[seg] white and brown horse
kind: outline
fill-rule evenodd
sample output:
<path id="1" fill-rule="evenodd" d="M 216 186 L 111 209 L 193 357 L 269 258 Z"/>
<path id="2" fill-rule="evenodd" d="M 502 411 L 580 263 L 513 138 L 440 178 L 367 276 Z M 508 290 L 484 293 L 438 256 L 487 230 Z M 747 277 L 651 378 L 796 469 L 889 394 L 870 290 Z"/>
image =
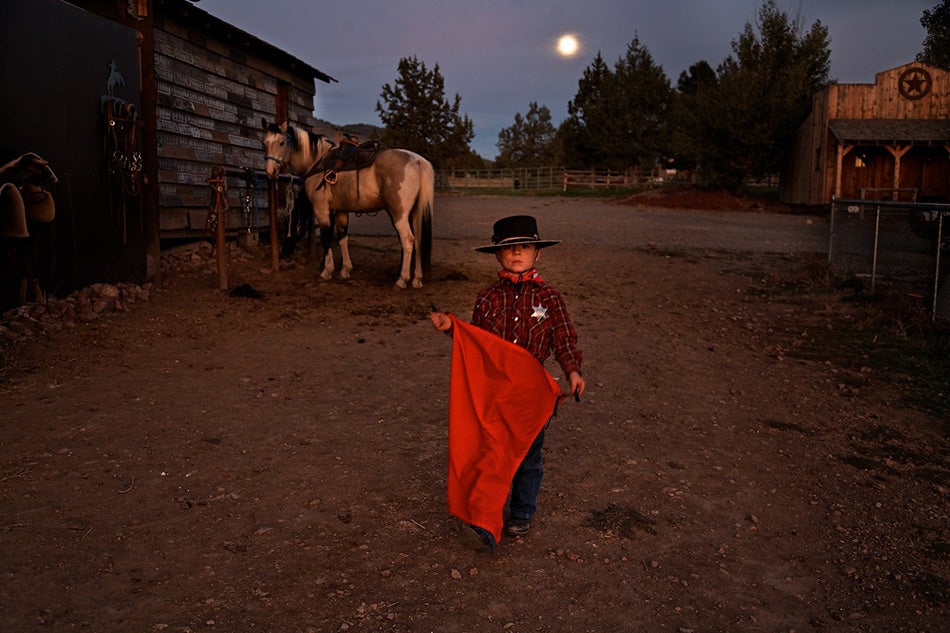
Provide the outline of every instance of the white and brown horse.
<path id="1" fill-rule="evenodd" d="M 381 149 L 373 163 L 363 169 L 335 172 L 333 179 L 323 170 L 313 168 L 336 146 L 326 137 L 295 128 L 286 124 L 270 124 L 262 119 L 267 176 L 273 179 L 284 169 L 306 178 L 304 188 L 320 230 L 322 244 L 325 250 L 324 268 L 319 278 L 329 280 L 334 270 L 333 255 L 331 251 L 334 223 L 342 255 L 341 277 L 348 278 L 352 266 L 347 247 L 347 214 L 386 210 L 398 235 L 402 248 L 402 264 L 396 286 L 404 289 L 409 282 L 414 259 L 415 265 L 411 286 L 418 288 L 422 286 L 423 273 L 428 271 L 431 255 L 431 222 L 434 199 L 434 173 L 431 163 L 414 152 L 402 149 Z"/>

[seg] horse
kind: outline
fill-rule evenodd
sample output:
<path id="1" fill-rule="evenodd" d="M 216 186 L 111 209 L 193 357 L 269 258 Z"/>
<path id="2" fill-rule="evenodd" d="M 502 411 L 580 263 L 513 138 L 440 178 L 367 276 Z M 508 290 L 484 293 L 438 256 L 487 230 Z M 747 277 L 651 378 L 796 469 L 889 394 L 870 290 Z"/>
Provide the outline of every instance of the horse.
<path id="1" fill-rule="evenodd" d="M 336 145 L 324 136 L 295 128 L 285 123 L 278 125 L 262 119 L 266 172 L 269 178 L 276 179 L 283 169 L 289 169 L 305 180 L 304 189 L 313 207 L 313 214 L 320 229 L 321 243 L 325 250 L 324 267 L 319 279 L 329 280 L 334 270 L 332 247 L 334 232 L 330 226 L 333 220 L 342 255 L 341 278 L 348 278 L 353 267 L 348 252 L 348 214 L 374 212 L 385 209 L 400 240 L 402 251 L 400 274 L 394 286 L 406 289 L 414 260 L 415 268 L 411 283 L 414 288 L 421 288 L 424 273 L 428 273 L 431 257 L 431 227 L 434 198 L 434 173 L 431 163 L 414 152 L 403 149 L 381 149 L 369 166 L 357 169 L 337 171 L 334 167 L 321 164 Z"/>

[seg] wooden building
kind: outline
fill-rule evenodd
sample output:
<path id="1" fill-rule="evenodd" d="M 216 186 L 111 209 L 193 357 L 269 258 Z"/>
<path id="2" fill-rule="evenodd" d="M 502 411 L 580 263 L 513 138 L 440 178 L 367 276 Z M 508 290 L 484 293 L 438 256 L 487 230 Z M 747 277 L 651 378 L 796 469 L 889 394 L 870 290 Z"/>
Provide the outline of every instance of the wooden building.
<path id="1" fill-rule="evenodd" d="M 204 12 L 186 0 L 154 0 L 154 60 L 160 223 L 162 237 L 187 236 L 205 228 L 211 193 L 205 182 L 213 165 L 263 170 L 265 166 L 261 142 L 261 120 L 286 121 L 305 129 L 312 129 L 316 80 L 328 83 L 335 79 L 283 51 Z M 258 187 L 251 211 L 265 209 L 252 218 L 239 215 L 245 210 L 233 208 L 229 227 L 244 227 L 251 221 L 253 229 L 267 224 L 266 191 Z M 231 195 L 232 205 L 245 195 L 246 183 L 232 179 L 231 189 L 239 188 L 241 196 Z"/>
<path id="2" fill-rule="evenodd" d="M 206 181 L 215 165 L 235 170 L 264 169 L 261 120 L 284 121 L 309 130 L 314 124 L 313 108 L 317 81 L 328 84 L 337 80 L 290 54 L 199 9 L 191 0 L 5 0 L 0 8 L 6 38 L 0 45 L 6 61 L 20 60 L 3 66 L 5 85 L 18 87 L 0 100 L 0 128 L 4 142 L 48 158 L 59 179 L 57 229 L 85 231 L 58 242 L 74 250 L 62 260 L 74 265 L 61 276 L 80 270 L 64 286 L 76 286 L 98 281 L 139 281 L 157 276 L 162 239 L 198 238 L 205 234 L 212 192 Z M 245 217 L 241 198 L 246 192 L 244 178 L 230 178 L 227 224 L 233 231 L 246 229 L 249 219 L 254 230 L 268 226 L 266 187 L 257 188 L 252 204 L 253 217 Z M 126 153 L 137 161 L 120 192 L 110 182 L 113 130 L 120 130 Z M 135 120 L 126 123 L 109 113 L 114 109 Z M 121 202 L 121 218 L 117 218 L 113 199 Z M 114 265 L 120 255 L 127 265 Z M 89 188 L 79 199 L 73 194 Z"/>
<path id="3" fill-rule="evenodd" d="M 145 155 L 158 190 L 151 193 L 156 204 L 160 238 L 192 237 L 205 231 L 211 196 L 206 180 L 215 165 L 237 169 L 264 169 L 264 158 L 261 149 L 261 120 L 286 121 L 309 130 L 314 124 L 315 81 L 329 83 L 337 80 L 286 52 L 199 9 L 192 0 L 70 0 L 98 14 L 131 26 L 140 33 L 143 73 L 142 91 Z M 248 227 L 254 230 L 267 224 L 266 193 L 260 188 L 246 188 L 248 183 L 232 178 L 230 182 L 228 225 L 231 229 Z M 252 194 L 250 217 L 245 217 L 244 195 Z M 155 162 L 147 160 L 153 150 Z"/>
<path id="4" fill-rule="evenodd" d="M 780 181 L 780 200 L 797 205 L 825 205 L 834 198 L 936 201 L 950 201 L 950 73 L 934 66 L 915 62 L 878 73 L 873 84 L 832 84 L 814 96 L 812 112 L 799 129 L 791 157 Z"/>

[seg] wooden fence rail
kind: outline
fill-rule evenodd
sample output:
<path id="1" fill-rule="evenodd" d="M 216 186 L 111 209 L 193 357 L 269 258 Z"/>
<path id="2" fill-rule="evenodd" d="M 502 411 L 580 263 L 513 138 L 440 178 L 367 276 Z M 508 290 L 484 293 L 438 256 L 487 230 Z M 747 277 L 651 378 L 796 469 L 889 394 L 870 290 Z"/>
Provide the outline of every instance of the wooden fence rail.
<path id="1" fill-rule="evenodd" d="M 637 179 L 628 172 L 603 171 L 589 170 L 584 171 L 568 170 L 564 170 L 562 188 L 566 192 L 569 187 L 588 187 L 592 188 L 603 187 L 626 187 L 632 184 L 637 184 Z"/>

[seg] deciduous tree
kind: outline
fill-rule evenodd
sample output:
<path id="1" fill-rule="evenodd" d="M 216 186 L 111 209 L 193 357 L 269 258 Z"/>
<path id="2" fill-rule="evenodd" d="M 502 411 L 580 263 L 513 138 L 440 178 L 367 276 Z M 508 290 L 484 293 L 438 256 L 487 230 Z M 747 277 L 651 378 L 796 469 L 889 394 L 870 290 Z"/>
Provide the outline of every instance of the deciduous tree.
<path id="1" fill-rule="evenodd" d="M 927 35 L 923 43 L 923 49 L 916 57 L 917 61 L 927 63 L 945 69 L 950 69 L 950 0 L 943 0 L 931 10 L 925 10 L 920 20 L 921 25 L 926 29 Z"/>

